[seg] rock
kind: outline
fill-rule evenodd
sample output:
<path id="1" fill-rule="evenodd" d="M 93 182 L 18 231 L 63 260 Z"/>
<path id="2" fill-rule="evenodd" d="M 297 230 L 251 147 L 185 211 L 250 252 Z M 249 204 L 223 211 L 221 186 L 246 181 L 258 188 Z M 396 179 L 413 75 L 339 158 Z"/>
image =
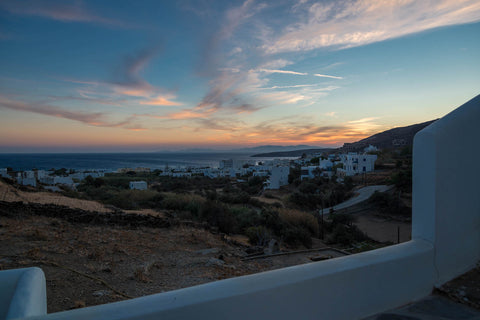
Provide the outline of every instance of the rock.
<path id="1" fill-rule="evenodd" d="M 207 261 L 206 266 L 222 266 L 226 263 L 222 260 L 214 258 L 211 258 Z"/>
<path id="2" fill-rule="evenodd" d="M 107 296 L 111 294 L 112 293 L 108 290 L 99 290 L 92 293 L 93 296 L 98 297 Z"/>

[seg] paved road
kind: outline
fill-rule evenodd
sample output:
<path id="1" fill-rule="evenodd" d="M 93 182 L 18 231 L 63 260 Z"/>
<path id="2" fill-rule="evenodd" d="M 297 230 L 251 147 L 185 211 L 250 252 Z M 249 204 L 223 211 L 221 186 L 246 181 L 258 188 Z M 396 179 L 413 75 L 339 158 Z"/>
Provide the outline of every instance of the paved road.
<path id="1" fill-rule="evenodd" d="M 334 210 L 338 210 L 346 208 L 355 205 L 364 201 L 368 199 L 375 191 L 384 192 L 392 188 L 392 186 L 382 185 L 375 185 L 373 186 L 368 186 L 360 189 L 356 191 L 355 196 L 344 202 L 334 206 L 333 208 Z M 330 210 L 330 208 L 326 208 L 325 210 L 324 208 L 324 214 L 328 214 Z"/>

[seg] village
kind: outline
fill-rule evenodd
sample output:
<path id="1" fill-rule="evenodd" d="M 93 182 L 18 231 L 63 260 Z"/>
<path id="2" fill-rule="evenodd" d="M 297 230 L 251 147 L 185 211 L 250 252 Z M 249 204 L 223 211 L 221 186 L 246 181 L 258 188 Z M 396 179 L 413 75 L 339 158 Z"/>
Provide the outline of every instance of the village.
<path id="1" fill-rule="evenodd" d="M 19 185 L 35 187 L 39 186 L 46 190 L 57 192 L 63 191 L 60 187 L 74 189 L 87 177 L 96 178 L 103 178 L 105 174 L 150 173 L 154 172 L 160 176 L 178 178 L 190 178 L 196 176 L 201 176 L 211 178 L 227 177 L 242 182 L 242 178 L 251 176 L 265 178 L 264 189 L 276 190 L 283 186 L 287 185 L 291 167 L 300 167 L 301 173 L 301 180 L 318 177 L 331 178 L 335 176 L 338 182 L 342 182 L 344 177 L 373 172 L 375 168 L 376 154 L 378 150 L 375 146 L 370 145 L 365 148 L 363 153 L 350 152 L 345 154 L 331 153 L 332 154 L 322 153 L 305 154 L 297 159 L 276 159 L 263 161 L 228 159 L 219 161 L 218 167 L 170 167 L 166 166 L 161 170 L 153 170 L 145 167 L 129 168 L 122 168 L 115 170 L 103 169 L 76 170 L 61 168 L 63 169 L 14 171 L 7 168 L 0 168 L 0 177 L 15 180 Z M 149 189 L 146 181 L 132 180 L 129 185 L 130 189 L 143 190 Z"/>

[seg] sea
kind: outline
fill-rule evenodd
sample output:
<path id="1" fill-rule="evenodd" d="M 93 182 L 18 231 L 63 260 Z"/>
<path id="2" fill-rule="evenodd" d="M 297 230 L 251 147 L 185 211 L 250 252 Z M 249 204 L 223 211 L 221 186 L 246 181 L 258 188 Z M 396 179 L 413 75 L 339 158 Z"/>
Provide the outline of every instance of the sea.
<path id="1" fill-rule="evenodd" d="M 217 168 L 219 165 L 219 161 L 229 159 L 259 161 L 265 161 L 275 159 L 270 157 L 251 157 L 252 153 L 178 153 L 170 152 L 168 153 L 8 153 L 0 154 L 0 168 L 5 168 L 10 167 L 16 171 L 21 171 L 35 169 L 44 170 L 64 168 L 78 170 L 88 170 L 101 169 L 110 171 L 114 171 L 120 168 L 128 168 L 145 167 L 153 170 L 168 167 L 184 168 L 189 167 L 208 167 Z M 285 159 L 295 159 L 290 157 Z"/>

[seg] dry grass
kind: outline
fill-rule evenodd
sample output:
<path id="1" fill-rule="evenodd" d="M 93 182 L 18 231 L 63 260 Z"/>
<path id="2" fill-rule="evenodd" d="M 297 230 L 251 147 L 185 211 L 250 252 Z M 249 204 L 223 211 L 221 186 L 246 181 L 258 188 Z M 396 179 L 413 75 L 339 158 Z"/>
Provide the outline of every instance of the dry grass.
<path id="1" fill-rule="evenodd" d="M 84 200 L 69 198 L 59 194 L 50 192 L 26 192 L 18 190 L 12 186 L 0 181 L 0 200 L 8 202 L 13 202 L 20 201 L 29 203 L 52 204 L 89 211 L 102 212 L 112 212 L 112 209 L 107 208 L 102 204 L 95 201 Z"/>
<path id="2" fill-rule="evenodd" d="M 317 220 L 314 216 L 308 213 L 301 211 L 293 209 L 280 208 L 278 210 L 280 219 L 292 225 L 301 226 L 305 228 L 311 232 L 313 236 L 318 236 L 319 232 L 319 228 Z"/>

